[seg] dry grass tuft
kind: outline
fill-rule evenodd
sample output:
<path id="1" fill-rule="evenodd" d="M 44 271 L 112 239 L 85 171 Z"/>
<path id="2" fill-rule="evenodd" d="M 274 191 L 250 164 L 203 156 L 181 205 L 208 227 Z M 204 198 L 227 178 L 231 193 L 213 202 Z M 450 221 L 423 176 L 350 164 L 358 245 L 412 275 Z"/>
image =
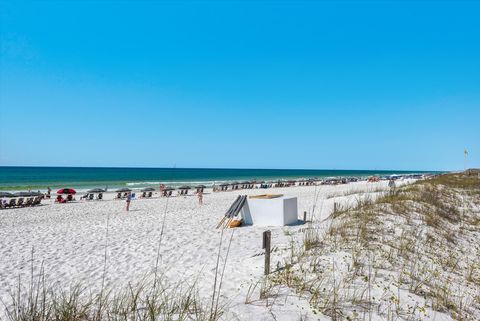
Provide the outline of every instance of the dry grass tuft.
<path id="1" fill-rule="evenodd" d="M 270 288 L 287 286 L 300 295 L 308 297 L 313 310 L 329 316 L 334 320 L 345 319 L 370 319 L 374 315 L 390 320 L 399 319 L 420 320 L 431 316 L 432 310 L 450 314 L 454 319 L 473 320 L 480 318 L 480 305 L 478 293 L 480 278 L 480 258 L 478 246 L 476 254 L 471 252 L 476 248 L 472 240 L 478 240 L 480 235 L 478 203 L 480 205 L 480 177 L 462 174 L 447 174 L 399 188 L 394 192 L 387 192 L 373 199 L 360 194 L 355 205 L 337 205 L 324 229 L 312 227 L 304 230 L 303 246 L 295 249 L 296 257 L 295 265 L 288 264 L 268 277 Z M 412 297 L 416 300 L 406 302 L 404 297 Z"/>
<path id="2" fill-rule="evenodd" d="M 126 320 L 199 320 L 212 321 L 217 320 L 222 316 L 223 312 L 221 308 L 211 312 L 208 305 L 201 301 L 194 284 L 189 286 L 183 284 L 167 285 L 164 279 L 159 276 L 154 280 L 154 276 L 147 278 L 136 284 L 130 284 L 123 290 L 115 292 L 111 289 L 104 289 L 101 294 L 80 284 L 76 284 L 67 289 L 49 285 L 42 272 L 26 289 L 19 285 L 11 291 L 11 300 L 9 304 L 4 303 L 8 321 L 25 321 L 76 320 L 81 321 Z"/>

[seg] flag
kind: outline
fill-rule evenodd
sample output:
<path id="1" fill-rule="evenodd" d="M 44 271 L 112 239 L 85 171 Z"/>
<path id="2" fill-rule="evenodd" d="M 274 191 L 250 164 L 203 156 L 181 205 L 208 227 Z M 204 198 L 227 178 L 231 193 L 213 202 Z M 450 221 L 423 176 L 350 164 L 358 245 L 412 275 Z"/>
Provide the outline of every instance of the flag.
<path id="1" fill-rule="evenodd" d="M 464 155 L 467 156 L 468 156 L 468 152 L 467 149 L 464 149 Z"/>

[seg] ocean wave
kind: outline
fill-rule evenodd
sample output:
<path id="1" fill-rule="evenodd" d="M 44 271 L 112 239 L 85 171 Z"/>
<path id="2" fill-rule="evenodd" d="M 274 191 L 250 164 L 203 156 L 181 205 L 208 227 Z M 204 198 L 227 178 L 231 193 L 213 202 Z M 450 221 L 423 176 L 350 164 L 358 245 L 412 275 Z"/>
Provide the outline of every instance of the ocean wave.
<path id="1" fill-rule="evenodd" d="M 127 186 L 150 186 L 154 185 L 159 186 L 160 184 L 169 185 L 179 186 L 182 185 L 197 185 L 201 184 L 208 185 L 213 185 L 214 183 L 223 182 L 223 181 L 204 180 L 188 181 L 169 180 L 166 180 L 162 181 L 156 181 L 154 182 L 148 181 L 128 182 L 124 184 Z"/>
<path id="2" fill-rule="evenodd" d="M 158 185 L 162 183 L 163 182 L 128 182 L 124 185 L 130 186 L 147 185 Z"/>

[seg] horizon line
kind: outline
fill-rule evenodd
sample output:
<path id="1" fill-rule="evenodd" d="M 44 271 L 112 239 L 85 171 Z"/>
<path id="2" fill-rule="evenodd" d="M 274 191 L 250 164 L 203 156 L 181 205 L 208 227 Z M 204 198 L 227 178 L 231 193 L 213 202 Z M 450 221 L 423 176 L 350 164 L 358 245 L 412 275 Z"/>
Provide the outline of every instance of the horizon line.
<path id="1" fill-rule="evenodd" d="M 410 172 L 451 172 L 452 170 L 416 170 L 408 169 L 410 170 L 390 169 L 346 169 L 342 168 L 338 169 L 329 168 L 331 169 L 305 168 L 248 168 L 214 167 L 153 167 L 145 166 L 147 167 L 129 166 L 56 166 L 34 165 L 0 165 L 0 168 L 76 168 L 111 169 L 162 169 L 179 170 L 183 169 L 206 170 L 275 170 L 286 171 L 290 170 L 305 171 L 387 171 Z"/>

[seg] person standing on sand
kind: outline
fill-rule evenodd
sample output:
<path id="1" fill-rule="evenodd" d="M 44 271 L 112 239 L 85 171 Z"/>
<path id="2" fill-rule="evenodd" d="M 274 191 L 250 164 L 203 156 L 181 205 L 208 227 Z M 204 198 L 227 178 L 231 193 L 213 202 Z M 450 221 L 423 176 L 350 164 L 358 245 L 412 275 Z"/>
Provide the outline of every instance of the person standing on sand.
<path id="1" fill-rule="evenodd" d="M 201 190 L 197 192 L 198 202 L 199 200 L 199 205 L 203 205 L 203 190 L 202 192 Z"/>
<path id="2" fill-rule="evenodd" d="M 126 208 L 125 206 L 126 211 L 129 211 L 130 201 L 131 203 L 131 193 L 128 193 L 128 195 L 126 199 Z"/>
<path id="3" fill-rule="evenodd" d="M 393 194 L 395 192 L 395 188 L 396 186 L 395 182 L 393 178 L 392 177 L 389 181 L 388 185 L 390 189 L 390 192 Z"/>
<path id="4" fill-rule="evenodd" d="M 51 190 L 50 186 L 48 186 L 47 191 L 47 193 L 46 198 L 50 199 L 51 195 Z"/>

